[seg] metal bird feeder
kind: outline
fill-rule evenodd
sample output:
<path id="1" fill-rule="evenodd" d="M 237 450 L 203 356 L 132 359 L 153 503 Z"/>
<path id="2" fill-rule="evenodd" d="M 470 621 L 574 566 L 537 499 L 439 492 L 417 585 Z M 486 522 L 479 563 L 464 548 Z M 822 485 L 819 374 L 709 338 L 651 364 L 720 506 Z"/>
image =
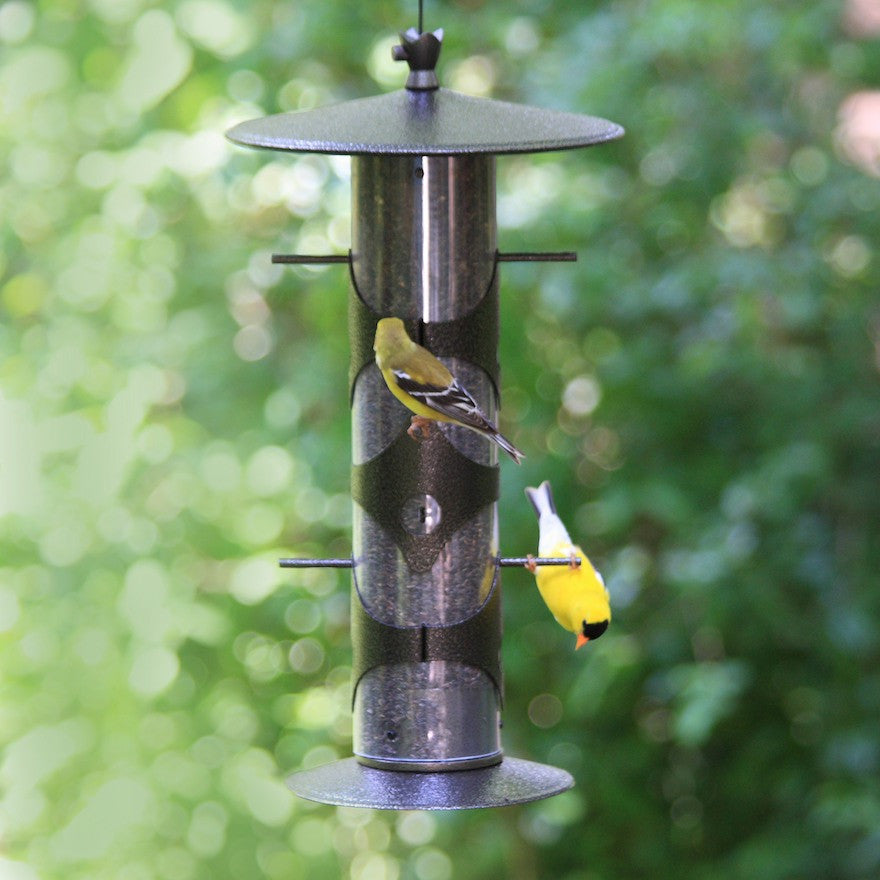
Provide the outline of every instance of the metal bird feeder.
<path id="1" fill-rule="evenodd" d="M 495 156 L 585 147 L 621 137 L 622 128 L 603 119 L 469 97 L 439 87 L 435 71 L 443 32 L 425 33 L 409 29 L 393 55 L 411 66 L 404 90 L 314 110 L 273 115 L 236 125 L 227 136 L 240 145 L 277 150 L 352 156 L 352 245 L 349 255 L 274 255 L 275 263 L 347 263 L 350 269 L 349 327 L 351 354 L 353 549 L 351 560 L 280 560 L 286 566 L 326 565 L 352 567 L 353 757 L 294 774 L 287 783 L 301 797 L 330 804 L 391 809 L 454 809 L 513 805 L 552 796 L 574 785 L 564 770 L 504 756 L 499 738 L 502 697 L 500 566 L 525 561 L 498 557 L 498 447 L 466 429 L 444 424 L 419 443 L 406 434 L 411 414 L 389 393 L 372 356 L 376 322 L 385 315 L 403 318 L 411 336 L 443 360 L 493 420 L 498 410 L 498 263 L 516 260 L 571 260 L 574 254 L 500 254 L 496 241 Z"/>

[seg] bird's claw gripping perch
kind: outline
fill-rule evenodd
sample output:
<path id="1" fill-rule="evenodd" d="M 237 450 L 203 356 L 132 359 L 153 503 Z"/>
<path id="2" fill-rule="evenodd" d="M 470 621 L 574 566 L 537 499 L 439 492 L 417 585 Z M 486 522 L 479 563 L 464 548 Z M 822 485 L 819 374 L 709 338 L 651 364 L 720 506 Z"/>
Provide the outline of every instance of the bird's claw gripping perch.
<path id="1" fill-rule="evenodd" d="M 580 561 L 576 554 L 572 553 L 570 556 L 570 569 L 574 570 L 578 569 L 580 565 Z"/>
<path id="2" fill-rule="evenodd" d="M 419 416 L 413 416 L 409 427 L 407 433 L 410 437 L 418 442 L 421 442 L 429 437 L 435 421 Z"/>
<path id="3" fill-rule="evenodd" d="M 533 574 L 536 572 L 537 568 L 534 555 L 528 554 L 526 558 L 528 560 L 524 563 L 524 567 Z"/>

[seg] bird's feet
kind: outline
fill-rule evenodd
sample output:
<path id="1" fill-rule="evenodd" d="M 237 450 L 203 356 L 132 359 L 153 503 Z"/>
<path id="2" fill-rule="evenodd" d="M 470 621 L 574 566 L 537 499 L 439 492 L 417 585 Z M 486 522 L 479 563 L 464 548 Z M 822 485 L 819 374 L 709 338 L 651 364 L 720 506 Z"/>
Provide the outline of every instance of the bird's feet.
<path id="1" fill-rule="evenodd" d="M 569 565 L 572 570 L 577 570 L 580 566 L 580 560 L 578 556 L 573 552 L 570 556 L 570 560 Z"/>
<path id="2" fill-rule="evenodd" d="M 524 563 L 524 567 L 528 570 L 533 574 L 536 572 L 537 564 L 536 566 L 535 557 L 530 554 L 528 554 L 526 558 L 528 560 Z"/>
<path id="3" fill-rule="evenodd" d="M 410 437 L 418 442 L 428 439 L 434 424 L 433 420 L 416 415 L 412 417 L 410 426 L 407 432 Z"/>

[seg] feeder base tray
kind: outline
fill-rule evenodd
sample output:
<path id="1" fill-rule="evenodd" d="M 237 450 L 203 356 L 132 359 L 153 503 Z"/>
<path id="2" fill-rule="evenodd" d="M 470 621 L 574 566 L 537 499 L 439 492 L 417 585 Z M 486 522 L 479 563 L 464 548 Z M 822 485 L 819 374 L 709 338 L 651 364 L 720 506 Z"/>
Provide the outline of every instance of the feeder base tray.
<path id="1" fill-rule="evenodd" d="M 499 807 L 526 803 L 556 795 L 572 787 L 575 782 L 570 774 L 554 767 L 520 759 L 506 758 L 499 764 L 488 768 L 438 772 L 418 772 L 382 770 L 363 766 L 353 757 L 295 773 L 287 779 L 288 787 L 297 795 L 305 799 L 338 806 L 404 810 L 449 810 Z"/>

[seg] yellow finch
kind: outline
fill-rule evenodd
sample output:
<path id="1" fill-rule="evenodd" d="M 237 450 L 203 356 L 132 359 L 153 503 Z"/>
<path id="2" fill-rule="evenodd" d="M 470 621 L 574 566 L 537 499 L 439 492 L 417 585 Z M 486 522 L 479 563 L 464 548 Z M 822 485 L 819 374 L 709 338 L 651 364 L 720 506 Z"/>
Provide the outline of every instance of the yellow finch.
<path id="1" fill-rule="evenodd" d="M 377 325 L 374 343 L 377 364 L 392 394 L 414 413 L 413 428 L 422 427 L 433 421 L 443 421 L 465 427 L 485 436 L 503 449 L 518 463 L 524 454 L 500 434 L 496 427 L 480 409 L 473 397 L 435 356 L 409 338 L 402 320 L 394 317 L 380 319 Z"/>
<path id="2" fill-rule="evenodd" d="M 545 481 L 537 488 L 526 487 L 525 491 L 539 519 L 539 557 L 571 557 L 570 566 L 536 566 L 531 558 L 526 567 L 536 574 L 537 585 L 542 597 L 558 623 L 568 630 L 577 634 L 576 649 L 604 634 L 611 617 L 608 592 L 601 576 L 593 567 L 581 548 L 573 543 L 564 525 L 556 512 L 549 482 Z"/>

